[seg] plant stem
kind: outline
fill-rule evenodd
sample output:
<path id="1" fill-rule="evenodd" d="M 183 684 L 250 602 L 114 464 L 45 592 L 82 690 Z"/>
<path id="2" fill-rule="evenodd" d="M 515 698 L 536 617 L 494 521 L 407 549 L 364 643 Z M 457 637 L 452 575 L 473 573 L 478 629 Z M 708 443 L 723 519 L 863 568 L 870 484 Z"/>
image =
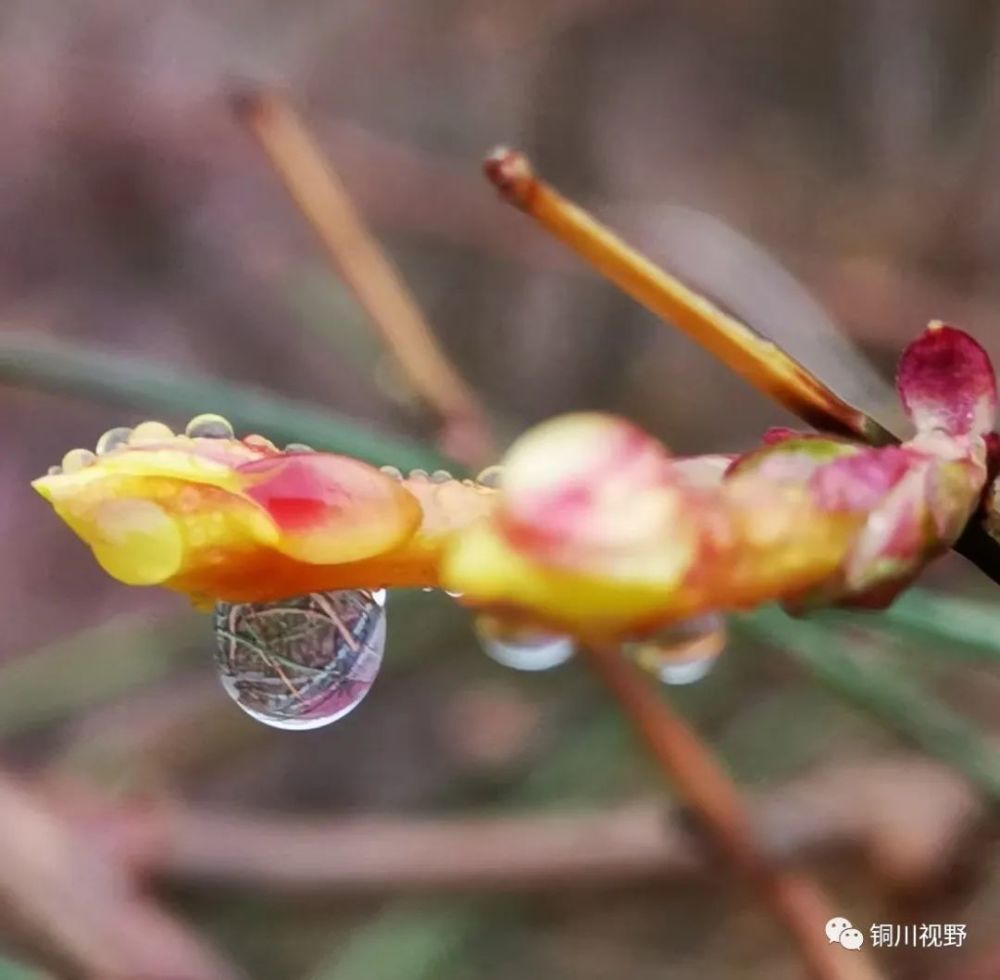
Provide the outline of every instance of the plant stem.
<path id="1" fill-rule="evenodd" d="M 774 868 L 761 854 L 745 805 L 728 774 L 693 730 L 678 716 L 616 648 L 595 646 L 586 648 L 589 662 L 653 755 L 656 764 L 696 813 L 729 862 L 747 879 L 789 933 L 811 975 L 819 980 L 876 980 L 880 975 L 865 952 L 848 952 L 827 941 L 823 925 L 836 914 L 817 885 L 811 879 Z"/>
<path id="2" fill-rule="evenodd" d="M 782 350 L 656 266 L 585 211 L 536 177 L 526 157 L 518 152 L 499 148 L 484 162 L 485 173 L 507 201 L 517 206 L 647 309 L 682 330 L 755 387 L 815 427 L 875 444 L 889 444 L 899 441 L 869 416 L 844 402 L 822 382 Z"/>
<path id="3" fill-rule="evenodd" d="M 276 93 L 250 89 L 237 94 L 232 102 L 236 115 L 254 136 L 296 205 L 316 232 L 337 272 L 351 290 L 420 400 L 440 419 L 442 451 L 472 466 L 492 461 L 494 450 L 485 414 L 476 397 L 442 349 L 415 300 L 353 204 L 344 185 L 293 107 Z"/>
<path id="4" fill-rule="evenodd" d="M 898 438 L 865 413 L 847 403 L 787 353 L 655 265 L 585 211 L 535 176 L 530 163 L 522 153 L 503 148 L 495 150 L 484 163 L 485 174 L 507 201 L 522 210 L 621 289 L 666 322 L 675 325 L 757 389 L 818 430 L 860 440 L 876 447 L 898 443 Z M 974 515 L 953 548 L 1000 585 L 1000 544 L 985 531 L 979 515 Z"/>

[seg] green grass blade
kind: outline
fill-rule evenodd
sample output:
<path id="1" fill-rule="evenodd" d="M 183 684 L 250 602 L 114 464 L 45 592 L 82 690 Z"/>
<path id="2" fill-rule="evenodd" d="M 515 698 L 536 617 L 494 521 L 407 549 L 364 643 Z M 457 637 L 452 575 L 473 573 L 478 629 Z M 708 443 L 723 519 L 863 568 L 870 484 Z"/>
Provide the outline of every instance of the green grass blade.
<path id="1" fill-rule="evenodd" d="M 309 403 L 272 394 L 252 386 L 230 382 L 187 370 L 170 368 L 104 351 L 97 352 L 63 342 L 41 341 L 24 334 L 0 332 L 0 383 L 32 388 L 128 406 L 185 419 L 207 410 L 223 414 L 240 430 L 264 434 L 278 443 L 302 442 L 320 449 L 338 452 L 377 464 L 392 464 L 402 469 L 455 467 L 430 449 L 381 431 L 375 427 L 328 412 Z"/>
<path id="2" fill-rule="evenodd" d="M 466 900 L 459 901 L 400 901 L 392 903 L 369 924 L 351 937 L 337 953 L 335 959 L 321 966 L 312 975 L 312 980 L 438 980 L 456 960 L 481 924 L 485 905 L 483 900 Z"/>
<path id="3" fill-rule="evenodd" d="M 1000 799 L 1000 757 L 981 730 L 942 702 L 927 693 L 913 677 L 884 663 L 849 650 L 836 630 L 817 622 L 791 619 L 774 607 L 734 618 L 736 630 L 784 651 L 809 672 L 829 691 L 866 712 L 933 755 L 962 772 L 994 799 Z"/>
<path id="4" fill-rule="evenodd" d="M 1000 604 L 972 598 L 953 596 L 914 588 L 902 596 L 873 624 L 890 626 L 926 644 L 928 651 L 952 658 L 1000 662 Z M 864 619 L 858 618 L 859 625 L 866 625 Z"/>

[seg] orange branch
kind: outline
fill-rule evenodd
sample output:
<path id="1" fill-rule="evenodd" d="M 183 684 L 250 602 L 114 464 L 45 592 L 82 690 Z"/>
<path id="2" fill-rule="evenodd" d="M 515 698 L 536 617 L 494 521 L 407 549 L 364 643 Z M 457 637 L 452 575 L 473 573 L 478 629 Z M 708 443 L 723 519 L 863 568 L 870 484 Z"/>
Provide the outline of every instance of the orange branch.
<path id="1" fill-rule="evenodd" d="M 652 754 L 658 766 L 692 808 L 730 863 L 749 881 L 793 939 L 812 976 L 819 980 L 878 980 L 879 973 L 864 951 L 847 951 L 827 941 L 824 924 L 836 914 L 819 887 L 807 877 L 774 868 L 760 852 L 746 807 L 731 779 L 697 735 L 670 708 L 628 661 L 615 648 L 591 647 L 585 649 L 592 667 L 616 700 Z"/>
<path id="2" fill-rule="evenodd" d="M 342 182 L 293 108 L 277 94 L 246 90 L 233 99 L 234 112 L 255 137 L 296 205 L 316 232 L 336 270 L 353 293 L 420 400 L 436 414 L 441 421 L 443 449 L 462 462 L 472 465 L 492 460 L 493 448 L 485 416 L 474 394 L 443 352 L 412 295 L 364 222 Z"/>
<path id="3" fill-rule="evenodd" d="M 508 202 L 517 206 L 647 309 L 684 332 L 748 382 L 818 429 L 861 439 L 872 444 L 888 444 L 899 441 L 869 416 L 848 404 L 782 350 L 653 264 L 594 218 L 534 175 L 531 165 L 522 153 L 499 148 L 485 161 L 484 172 Z"/>

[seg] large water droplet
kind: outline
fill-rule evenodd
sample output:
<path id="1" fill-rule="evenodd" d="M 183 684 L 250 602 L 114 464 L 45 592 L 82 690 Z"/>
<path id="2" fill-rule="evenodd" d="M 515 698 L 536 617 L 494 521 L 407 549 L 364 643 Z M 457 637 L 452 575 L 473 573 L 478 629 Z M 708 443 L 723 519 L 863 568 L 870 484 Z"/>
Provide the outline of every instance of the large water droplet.
<path id="1" fill-rule="evenodd" d="M 476 621 L 476 631 L 485 652 L 494 660 L 506 667 L 524 671 L 545 671 L 562 665 L 572 658 L 575 651 L 575 643 L 571 637 L 507 623 L 492 616 L 479 616 Z"/>
<path id="2" fill-rule="evenodd" d="M 710 673 L 724 649 L 726 641 L 726 626 L 723 616 L 712 613 L 685 620 L 642 640 L 628 644 L 625 649 L 641 667 L 657 675 L 663 683 L 671 685 L 684 685 L 698 682 Z"/>
<path id="3" fill-rule="evenodd" d="M 318 728 L 338 720 L 355 708 L 367 694 L 380 668 L 387 634 L 383 597 L 364 590 L 345 590 L 305 595 L 269 603 L 218 603 L 215 610 L 216 662 L 224 689 L 245 712 L 265 724 L 282 729 L 301 730 Z"/>

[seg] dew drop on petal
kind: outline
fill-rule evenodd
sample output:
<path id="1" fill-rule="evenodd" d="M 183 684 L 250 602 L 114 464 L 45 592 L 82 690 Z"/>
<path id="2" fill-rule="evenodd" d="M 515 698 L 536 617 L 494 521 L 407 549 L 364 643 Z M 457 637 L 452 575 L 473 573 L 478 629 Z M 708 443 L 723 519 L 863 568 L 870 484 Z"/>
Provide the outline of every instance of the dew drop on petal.
<path id="1" fill-rule="evenodd" d="M 476 477 L 476 482 L 482 486 L 493 489 L 499 489 L 501 485 L 503 470 L 502 465 L 492 465 L 482 470 Z"/>
<path id="2" fill-rule="evenodd" d="M 72 473 L 83 469 L 93 464 L 96 460 L 96 455 L 88 449 L 77 448 L 71 450 L 66 453 L 62 460 L 61 466 L 64 473 Z"/>
<path id="3" fill-rule="evenodd" d="M 504 666 L 521 671 L 545 671 L 562 665 L 572 658 L 575 651 L 575 643 L 572 637 L 507 623 L 492 616 L 479 616 L 476 621 L 476 631 L 485 652 L 494 660 Z"/>
<path id="4" fill-rule="evenodd" d="M 131 431 L 129 438 L 129 445 L 135 446 L 156 444 L 173 440 L 175 434 L 165 423 L 150 420 L 142 422 Z"/>
<path id="5" fill-rule="evenodd" d="M 316 451 L 310 446 L 303 443 L 289 443 L 284 448 L 284 453 L 310 453 Z"/>
<path id="6" fill-rule="evenodd" d="M 711 672 L 725 648 L 726 638 L 726 626 L 722 616 L 711 613 L 680 622 L 649 637 L 627 644 L 625 650 L 640 666 L 654 674 L 666 685 L 685 685 L 700 681 Z"/>
<path id="7" fill-rule="evenodd" d="M 234 439 L 234 429 L 231 423 L 223 416 L 212 413 L 204 413 L 193 418 L 186 424 L 185 433 L 189 438 L 211 438 Z"/>
<path id="8" fill-rule="evenodd" d="M 269 726 L 290 730 L 305 730 L 323 727 L 349 714 L 367 694 L 380 668 L 386 639 L 386 614 L 376 595 L 364 590 L 343 590 L 305 595 L 268 603 L 218 603 L 215 609 L 216 663 L 224 689 L 245 713 Z"/>
<path id="9" fill-rule="evenodd" d="M 447 483 L 452 481 L 453 479 L 452 475 L 446 470 L 442 469 L 438 469 L 433 472 L 430 477 L 431 482 L 440 484 L 441 483 Z"/>
<path id="10" fill-rule="evenodd" d="M 130 439 L 132 432 L 132 428 L 125 426 L 121 426 L 110 429 L 101 435 L 96 445 L 96 454 L 102 455 L 123 447 L 127 445 Z"/>
<path id="11" fill-rule="evenodd" d="M 397 481 L 402 481 L 403 477 L 403 473 L 395 466 L 388 465 L 380 467 L 379 471 Z"/>
<path id="12" fill-rule="evenodd" d="M 419 481 L 421 482 L 429 480 L 429 476 L 426 470 L 417 468 L 410 471 L 409 478 L 412 481 Z"/>
<path id="13" fill-rule="evenodd" d="M 452 598 L 456 599 L 460 598 L 465 594 L 462 592 L 444 590 L 446 595 Z"/>

